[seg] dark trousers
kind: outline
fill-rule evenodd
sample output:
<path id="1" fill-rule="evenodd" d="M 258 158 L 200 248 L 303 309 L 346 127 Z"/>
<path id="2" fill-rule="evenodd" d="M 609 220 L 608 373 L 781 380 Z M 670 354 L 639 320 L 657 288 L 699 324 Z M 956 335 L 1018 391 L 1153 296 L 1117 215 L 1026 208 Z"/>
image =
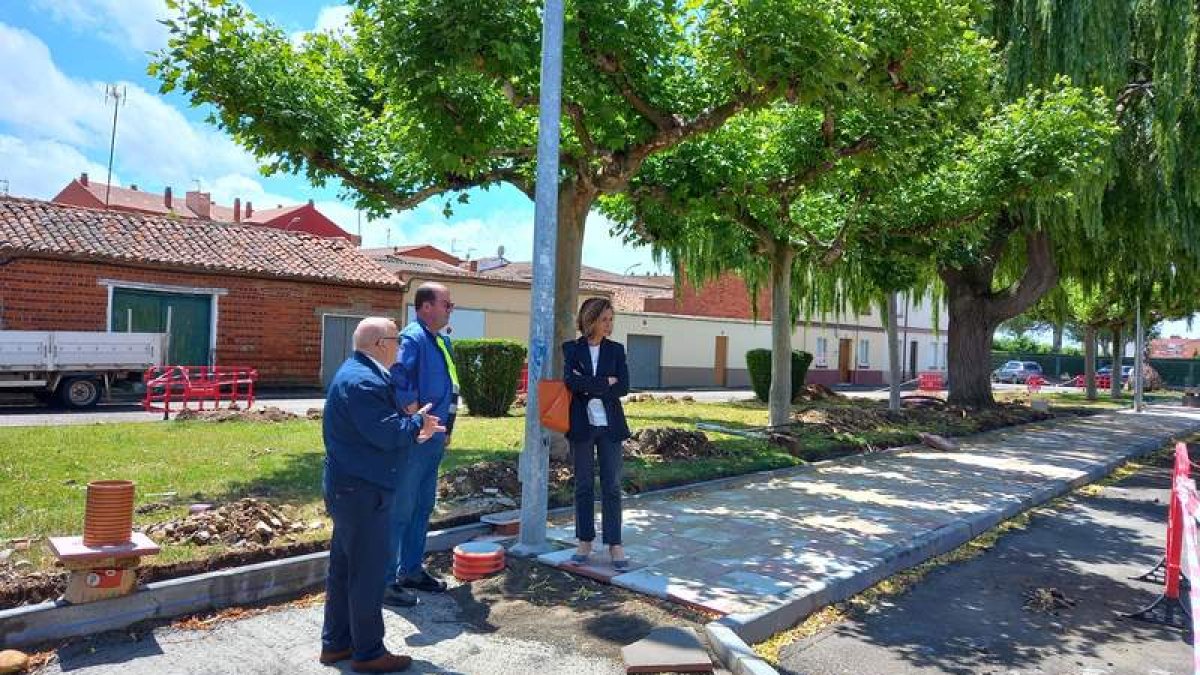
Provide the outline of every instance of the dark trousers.
<path id="1" fill-rule="evenodd" d="M 364 661 L 374 659 L 385 653 L 382 608 L 384 588 L 381 584 L 390 559 L 386 534 L 393 496 L 392 492 L 364 480 L 348 477 L 332 477 L 327 468 L 324 480 L 325 506 L 334 523 L 330 549 L 322 641 L 323 650 L 338 651 L 353 647 L 353 660 Z"/>
<path id="2" fill-rule="evenodd" d="M 584 438 L 571 442 L 574 467 L 576 536 L 580 541 L 589 542 L 595 540 L 594 507 L 594 479 L 596 460 L 598 456 L 601 491 L 603 543 L 610 545 L 621 545 L 621 490 L 622 452 L 620 443 L 606 438 L 607 427 L 590 427 Z"/>
<path id="3" fill-rule="evenodd" d="M 445 451 L 445 437 L 437 437 L 410 448 L 395 492 L 389 528 L 391 547 L 388 570 L 385 575 L 386 584 L 407 576 L 416 576 L 422 571 L 427 531 L 436 500 L 439 467 Z"/>

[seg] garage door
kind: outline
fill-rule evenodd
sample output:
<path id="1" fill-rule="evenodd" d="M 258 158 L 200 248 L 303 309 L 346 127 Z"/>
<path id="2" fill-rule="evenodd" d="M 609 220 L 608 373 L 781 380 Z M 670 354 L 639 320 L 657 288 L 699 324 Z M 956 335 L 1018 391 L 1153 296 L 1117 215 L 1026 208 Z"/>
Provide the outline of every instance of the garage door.
<path id="1" fill-rule="evenodd" d="M 328 385 L 339 367 L 353 352 L 353 333 L 357 325 L 364 317 L 324 315 L 323 320 L 321 381 L 323 386 Z"/>
<path id="2" fill-rule="evenodd" d="M 638 389 L 654 389 L 661 387 L 661 362 L 662 336 L 640 335 L 630 334 L 627 340 L 627 363 L 630 375 L 630 387 Z"/>
<path id="3" fill-rule="evenodd" d="M 119 288 L 113 288 L 111 325 L 114 332 L 134 332 L 169 333 L 168 365 L 204 366 L 211 365 L 212 295 L 181 294 Z"/>

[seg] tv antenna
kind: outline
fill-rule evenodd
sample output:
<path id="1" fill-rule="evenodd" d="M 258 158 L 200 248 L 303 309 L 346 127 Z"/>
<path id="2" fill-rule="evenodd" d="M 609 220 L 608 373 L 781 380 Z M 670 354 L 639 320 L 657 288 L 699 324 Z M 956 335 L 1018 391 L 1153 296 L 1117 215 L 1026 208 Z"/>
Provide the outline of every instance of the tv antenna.
<path id="1" fill-rule="evenodd" d="M 109 206 L 112 179 L 111 178 L 115 149 L 115 138 L 117 126 L 119 108 L 127 99 L 127 87 L 114 84 L 105 86 L 105 101 L 112 99 L 114 109 L 112 127 L 110 137 L 110 152 L 108 164 L 104 205 Z"/>

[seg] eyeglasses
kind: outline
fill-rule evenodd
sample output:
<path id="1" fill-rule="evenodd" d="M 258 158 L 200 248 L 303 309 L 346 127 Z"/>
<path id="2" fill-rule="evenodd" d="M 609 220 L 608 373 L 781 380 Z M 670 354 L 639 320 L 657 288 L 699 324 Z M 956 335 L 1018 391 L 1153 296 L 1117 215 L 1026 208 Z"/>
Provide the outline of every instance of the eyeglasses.
<path id="1" fill-rule="evenodd" d="M 398 341 L 401 337 L 397 335 L 397 336 L 384 337 L 377 339 L 376 344 L 378 345 L 386 341 L 390 340 L 394 340 Z"/>
<path id="2" fill-rule="evenodd" d="M 455 304 L 454 302 L 448 301 L 443 301 L 444 306 L 448 309 L 454 309 L 456 305 Z"/>

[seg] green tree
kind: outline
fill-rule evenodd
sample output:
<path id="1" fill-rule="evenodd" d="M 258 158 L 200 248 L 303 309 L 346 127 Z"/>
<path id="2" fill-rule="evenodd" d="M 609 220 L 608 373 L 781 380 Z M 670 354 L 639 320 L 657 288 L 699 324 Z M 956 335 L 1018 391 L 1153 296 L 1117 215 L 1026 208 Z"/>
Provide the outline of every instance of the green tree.
<path id="1" fill-rule="evenodd" d="M 875 91 L 868 85 L 850 89 L 837 100 L 820 107 L 781 103 L 766 110 L 740 115 L 717 132 L 689 142 L 647 164 L 624 196 L 605 201 L 608 212 L 636 238 L 650 241 L 657 253 L 669 253 L 682 276 L 699 283 L 732 270 L 750 281 L 752 289 L 768 283 L 772 290 L 772 390 L 769 403 L 771 425 L 785 424 L 790 413 L 788 357 L 796 313 L 862 312 L 902 290 L 926 290 L 933 281 L 931 255 L 950 230 L 966 240 L 983 214 L 993 213 L 1014 194 L 1050 194 L 1089 169 L 1110 137 L 1106 102 L 1066 86 L 1051 94 L 1037 93 L 996 111 L 988 108 L 987 80 L 992 73 L 990 45 L 966 30 L 953 49 L 944 49 L 924 64 L 923 80 L 909 85 L 919 94 Z"/>
<path id="2" fill-rule="evenodd" d="M 981 245 L 942 253 L 938 271 L 945 285 L 950 319 L 949 339 L 950 401 L 966 405 L 992 404 L 987 355 L 995 327 L 1025 310 L 1054 287 L 1060 278 L 1073 278 L 1083 284 L 1100 280 L 1118 266 L 1145 298 L 1165 268 L 1173 270 L 1163 291 L 1177 297 L 1196 291 L 1197 206 L 1200 199 L 1200 111 L 1197 100 L 1197 46 L 1200 42 L 1200 7 L 1181 0 L 1079 0 L 1075 2 L 1043 2 L 1039 0 L 995 0 L 985 30 L 996 38 L 1005 54 L 1004 92 L 1013 99 L 1031 87 L 1047 87 L 1063 75 L 1079 87 L 1097 87 L 1115 102 L 1112 119 L 1120 127 L 1105 172 L 1077 182 L 1070 200 L 1031 199 L 1012 202 L 991 221 Z"/>
<path id="3" fill-rule="evenodd" d="M 260 19 L 234 0 L 172 1 L 179 14 L 167 22 L 171 38 L 149 68 L 165 90 L 184 89 L 193 104 L 215 106 L 214 121 L 263 162 L 266 172 L 298 172 L 319 186 L 334 180 L 371 216 L 408 209 L 430 198 L 466 201 L 469 189 L 507 183 L 533 196 L 541 23 L 538 2 L 511 0 L 482 3 L 459 0 L 354 0 L 349 31 L 336 35 L 316 34 L 295 45 L 283 29 Z M 563 140 L 560 162 L 555 318 L 557 338 L 569 336 L 576 305 L 585 219 L 599 195 L 621 193 L 650 157 L 720 127 L 732 116 L 783 99 L 808 103 L 833 96 L 849 82 L 901 82 L 908 63 L 942 44 L 957 24 L 957 10 L 936 0 L 579 0 L 566 2 L 563 89 Z M 562 357 L 553 349 L 556 371 Z"/>

